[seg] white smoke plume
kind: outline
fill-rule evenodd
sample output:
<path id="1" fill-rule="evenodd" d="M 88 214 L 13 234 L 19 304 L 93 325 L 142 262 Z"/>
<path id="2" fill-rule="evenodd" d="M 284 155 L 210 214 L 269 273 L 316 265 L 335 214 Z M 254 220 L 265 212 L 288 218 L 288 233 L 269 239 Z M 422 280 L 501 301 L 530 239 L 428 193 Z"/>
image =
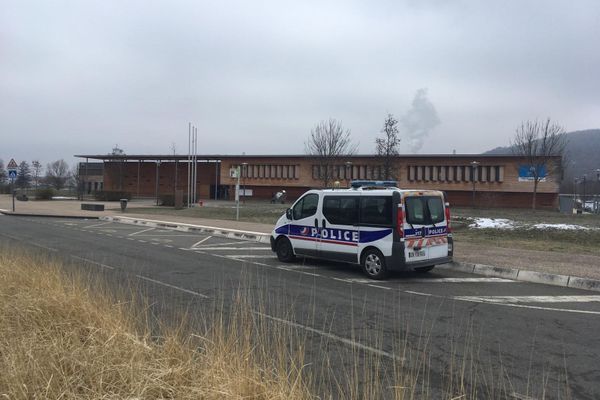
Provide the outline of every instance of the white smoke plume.
<path id="1" fill-rule="evenodd" d="M 434 128 L 441 123 L 434 106 L 427 97 L 427 88 L 420 88 L 415 95 L 411 107 L 399 121 L 404 127 L 403 131 L 405 138 L 405 143 L 407 143 L 411 152 L 416 153 L 422 148 L 425 139 Z"/>

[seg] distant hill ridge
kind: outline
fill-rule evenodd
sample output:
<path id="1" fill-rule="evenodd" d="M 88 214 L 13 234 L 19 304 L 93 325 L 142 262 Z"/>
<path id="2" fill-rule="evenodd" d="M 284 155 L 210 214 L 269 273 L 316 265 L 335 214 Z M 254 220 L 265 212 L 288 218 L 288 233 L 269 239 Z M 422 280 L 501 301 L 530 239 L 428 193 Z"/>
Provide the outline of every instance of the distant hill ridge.
<path id="1" fill-rule="evenodd" d="M 600 168 L 600 129 L 590 129 L 567 133 L 566 161 L 563 184 L 561 186 L 561 192 L 569 192 L 581 189 L 573 187 L 573 181 L 575 177 L 581 177 L 586 173 L 589 182 L 587 188 L 596 192 L 600 190 L 600 183 L 597 182 L 597 174 L 596 170 Z M 512 146 L 497 147 L 482 154 L 512 154 Z"/>

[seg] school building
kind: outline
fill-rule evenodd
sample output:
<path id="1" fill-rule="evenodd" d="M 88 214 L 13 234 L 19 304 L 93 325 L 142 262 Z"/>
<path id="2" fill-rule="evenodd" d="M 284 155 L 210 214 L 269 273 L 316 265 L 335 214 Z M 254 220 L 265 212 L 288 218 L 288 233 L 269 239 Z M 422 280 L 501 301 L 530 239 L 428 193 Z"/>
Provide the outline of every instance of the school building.
<path id="1" fill-rule="evenodd" d="M 90 160 L 103 163 L 102 182 L 98 184 L 104 191 L 125 192 L 134 197 L 157 197 L 174 194 L 176 190 L 181 190 L 187 195 L 190 169 L 196 168 L 196 182 L 198 199 L 234 199 L 235 187 L 238 179 L 232 176 L 232 171 L 240 167 L 240 188 L 245 199 L 270 199 L 277 191 L 286 190 L 288 201 L 292 201 L 309 189 L 323 187 L 322 177 L 324 168 L 317 158 L 306 155 L 198 155 L 195 163 L 190 163 L 187 155 L 75 155 L 89 164 Z M 434 189 L 446 191 L 453 206 L 469 206 L 473 204 L 480 207 L 531 207 L 533 187 L 531 167 L 524 158 L 512 155 L 456 154 L 446 155 L 400 155 L 395 158 L 394 171 L 399 188 L 414 189 Z M 382 179 L 382 160 L 374 155 L 353 155 L 333 160 L 329 166 L 330 186 L 348 187 L 350 180 Z M 558 208 L 559 177 L 548 173 L 538 186 L 536 201 L 538 208 Z M 558 156 L 553 162 L 561 162 Z"/>

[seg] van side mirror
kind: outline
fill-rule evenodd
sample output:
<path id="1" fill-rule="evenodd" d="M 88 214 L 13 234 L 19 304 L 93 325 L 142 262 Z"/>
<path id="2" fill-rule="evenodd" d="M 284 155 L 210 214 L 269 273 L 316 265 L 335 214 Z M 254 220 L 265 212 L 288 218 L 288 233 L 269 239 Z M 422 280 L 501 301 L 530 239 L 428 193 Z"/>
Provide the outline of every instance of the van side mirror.
<path id="1" fill-rule="evenodd" d="M 291 208 L 287 208 L 285 213 L 286 217 L 288 220 L 292 220 L 293 219 L 292 216 L 292 212 Z"/>

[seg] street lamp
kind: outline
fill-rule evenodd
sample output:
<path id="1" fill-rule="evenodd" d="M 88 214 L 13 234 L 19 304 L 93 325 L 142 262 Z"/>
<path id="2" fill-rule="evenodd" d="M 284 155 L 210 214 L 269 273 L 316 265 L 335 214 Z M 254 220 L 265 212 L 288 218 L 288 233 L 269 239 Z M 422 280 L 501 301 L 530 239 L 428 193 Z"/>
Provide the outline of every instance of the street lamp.
<path id="1" fill-rule="evenodd" d="M 586 196 L 586 186 L 587 174 L 584 174 L 582 178 L 583 190 L 583 192 L 582 197 L 583 195 L 582 203 L 585 210 Z"/>
<path id="2" fill-rule="evenodd" d="M 159 203 L 158 193 L 159 179 L 159 167 L 162 161 L 158 160 L 156 162 L 156 179 L 155 192 L 156 204 L 158 207 Z"/>
<path id="3" fill-rule="evenodd" d="M 475 173 L 477 169 L 477 167 L 481 164 L 477 161 L 473 161 L 470 163 L 471 167 L 471 171 L 472 189 L 472 207 L 475 208 Z"/>
<path id="4" fill-rule="evenodd" d="M 242 170 L 241 172 L 243 181 L 242 182 L 243 201 L 243 204 L 245 204 L 245 199 L 246 195 L 245 188 L 245 182 L 247 171 L 248 162 L 243 162 L 242 165 Z"/>
<path id="5" fill-rule="evenodd" d="M 345 175 L 347 182 L 348 187 L 350 187 L 351 174 L 352 168 L 352 162 L 350 161 L 346 161 L 348 162 L 345 162 L 346 169 L 346 173 Z"/>

